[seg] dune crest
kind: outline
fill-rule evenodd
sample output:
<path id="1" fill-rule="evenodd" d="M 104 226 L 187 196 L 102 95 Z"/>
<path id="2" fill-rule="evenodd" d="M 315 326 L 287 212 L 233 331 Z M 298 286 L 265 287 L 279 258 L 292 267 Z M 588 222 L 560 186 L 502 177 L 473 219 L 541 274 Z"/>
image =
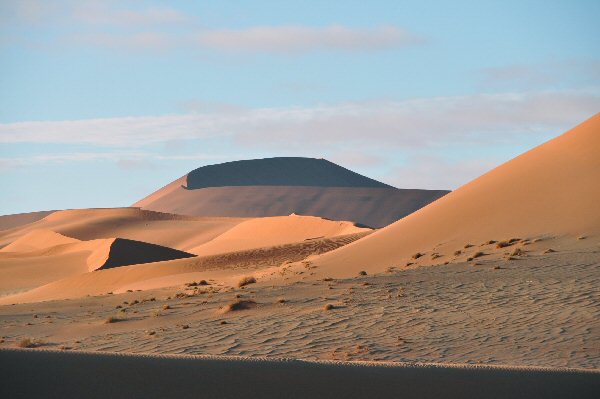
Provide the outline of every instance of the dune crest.
<path id="1" fill-rule="evenodd" d="M 60 245 L 71 244 L 79 242 L 81 241 L 47 229 L 36 229 L 28 232 L 0 250 L 0 252 L 30 252 L 44 249 Z"/>

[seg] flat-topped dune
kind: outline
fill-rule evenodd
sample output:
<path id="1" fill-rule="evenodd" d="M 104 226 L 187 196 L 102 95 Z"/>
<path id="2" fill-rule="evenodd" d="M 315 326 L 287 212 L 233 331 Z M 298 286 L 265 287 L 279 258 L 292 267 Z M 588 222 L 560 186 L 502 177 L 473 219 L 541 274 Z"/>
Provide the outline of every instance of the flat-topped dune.
<path id="1" fill-rule="evenodd" d="M 200 392 L 202 396 L 224 398 L 256 397 L 265 398 L 326 398 L 337 397 L 360 398 L 393 397 L 426 399 L 475 397 L 480 398 L 522 398 L 526 399 L 575 397 L 583 399 L 596 397 L 600 389 L 600 378 L 597 372 L 572 369 L 554 369 L 526 367 L 496 367 L 469 365 L 410 364 L 396 363 L 324 362 L 254 358 L 203 356 L 159 356 L 38 350 L 0 350 L 0 371 L 6 380 L 0 386 L 0 397 L 49 397 L 128 398 L 136 397 L 153 398 L 177 397 L 182 398 L 197 398 Z M 109 381 L 98 376 L 111 376 Z M 31 383 L 31 376 L 35 376 L 35 383 Z M 66 379 L 68 383 L 56 384 Z"/>
<path id="2" fill-rule="evenodd" d="M 308 158 L 270 158 L 264 159 L 239 161 L 201 167 L 178 179 L 132 205 L 144 209 L 188 215 L 250 217 L 284 216 L 292 213 L 322 217 L 334 220 L 347 220 L 373 227 L 381 227 L 391 223 L 446 194 L 448 191 L 436 190 L 398 189 L 348 170 L 325 160 Z"/>
<path id="3" fill-rule="evenodd" d="M 452 260 L 453 252 L 462 250 L 467 245 L 479 245 L 490 240 L 500 241 L 515 238 L 530 238 L 567 235 L 573 237 L 597 237 L 600 232 L 600 113 L 591 118 L 568 132 L 517 157 L 403 219 L 351 245 L 321 256 L 316 263 L 333 275 L 350 275 L 366 268 L 372 271 L 382 271 L 391 266 L 403 267 L 407 263 L 429 261 L 432 254 L 443 256 L 440 261 Z M 416 254 L 423 254 L 417 260 Z"/>

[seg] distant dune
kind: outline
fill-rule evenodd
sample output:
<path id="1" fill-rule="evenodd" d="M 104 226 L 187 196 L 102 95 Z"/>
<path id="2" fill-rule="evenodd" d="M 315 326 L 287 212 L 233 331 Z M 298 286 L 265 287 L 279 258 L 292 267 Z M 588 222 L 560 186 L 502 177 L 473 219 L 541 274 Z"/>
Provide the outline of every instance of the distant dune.
<path id="1" fill-rule="evenodd" d="M 322 217 L 335 220 L 347 220 L 375 227 L 381 227 L 391 223 L 446 194 L 445 190 L 412 190 L 398 189 L 348 170 L 325 160 L 308 158 L 269 158 L 265 159 L 239 161 L 201 167 L 178 179 L 133 205 L 144 209 L 189 215 L 247 217 L 282 216 L 294 213 Z"/>
<path id="2" fill-rule="evenodd" d="M 30 223 L 34 222 L 43 218 L 54 212 L 55 211 L 41 211 L 37 212 L 23 213 L 18 214 L 6 215 L 0 216 L 0 231 L 10 229 Z"/>
<path id="3" fill-rule="evenodd" d="M 466 244 L 479 245 L 490 240 L 500 241 L 515 238 L 530 238 L 566 235 L 574 237 L 600 234 L 600 113 L 596 115 L 568 132 L 506 163 L 403 219 L 351 245 L 321 256 L 316 262 L 330 273 L 336 275 L 351 275 L 367 266 L 373 271 L 382 271 L 391 266 L 403 267 L 407 263 L 426 261 L 435 253 L 451 260 L 454 251 L 462 250 Z M 417 253 L 425 255 L 415 259 Z"/>

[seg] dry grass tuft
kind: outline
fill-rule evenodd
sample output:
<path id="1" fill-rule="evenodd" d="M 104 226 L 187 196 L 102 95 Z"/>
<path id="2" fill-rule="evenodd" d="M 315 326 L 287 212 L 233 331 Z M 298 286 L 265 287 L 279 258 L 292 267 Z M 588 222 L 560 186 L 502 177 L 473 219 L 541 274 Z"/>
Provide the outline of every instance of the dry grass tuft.
<path id="1" fill-rule="evenodd" d="M 163 310 L 167 310 L 171 309 L 170 305 L 166 304 L 164 305 L 163 306 Z"/>
<path id="2" fill-rule="evenodd" d="M 472 255 L 473 258 L 477 258 L 485 255 L 485 253 L 480 251 L 476 252 Z"/>
<path id="3" fill-rule="evenodd" d="M 123 319 L 121 319 L 115 316 L 110 316 L 103 322 L 106 324 L 110 324 L 118 322 L 123 321 Z"/>
<path id="4" fill-rule="evenodd" d="M 252 300 L 238 300 L 236 301 L 231 303 L 227 305 L 223 308 L 223 312 L 225 313 L 234 311 L 245 310 L 250 309 L 256 306 L 256 302 Z"/>
<path id="5" fill-rule="evenodd" d="M 16 343 L 16 346 L 20 348 L 33 348 L 38 347 L 41 343 L 38 341 L 34 340 L 30 338 L 24 338 L 22 339 Z"/>
<path id="6" fill-rule="evenodd" d="M 412 259 L 417 259 L 425 255 L 419 252 L 418 252 L 416 253 L 413 255 L 412 254 Z"/>
<path id="7" fill-rule="evenodd" d="M 510 246 L 512 244 L 507 241 L 501 241 L 496 244 L 496 248 L 499 249 Z"/>
<path id="8" fill-rule="evenodd" d="M 516 242 L 521 241 L 521 239 L 519 238 L 512 238 L 508 241 L 510 245 L 511 244 L 512 244 Z"/>
<path id="9" fill-rule="evenodd" d="M 331 310 L 335 308 L 334 305 L 330 304 L 326 304 L 323 309 L 326 311 L 327 311 Z"/>
<path id="10" fill-rule="evenodd" d="M 464 245 L 464 249 L 466 249 L 474 246 L 473 245 L 473 244 L 468 243 Z"/>
<path id="11" fill-rule="evenodd" d="M 247 277 L 243 277 L 238 283 L 238 287 L 242 287 L 251 284 L 256 283 L 256 278 L 252 276 L 245 276 Z"/>
<path id="12" fill-rule="evenodd" d="M 458 256 L 462 254 L 462 251 L 461 250 L 457 250 L 454 252 L 454 256 Z"/>
<path id="13" fill-rule="evenodd" d="M 520 256 L 524 255 L 524 251 L 523 251 L 519 248 L 515 248 L 510 254 L 510 256 Z"/>

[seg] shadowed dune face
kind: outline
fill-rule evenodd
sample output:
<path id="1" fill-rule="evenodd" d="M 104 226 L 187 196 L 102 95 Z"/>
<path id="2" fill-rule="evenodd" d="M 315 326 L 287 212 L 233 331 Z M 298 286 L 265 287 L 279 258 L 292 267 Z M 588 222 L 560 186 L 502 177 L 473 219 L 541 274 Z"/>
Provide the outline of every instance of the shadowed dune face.
<path id="1" fill-rule="evenodd" d="M 194 170 L 187 175 L 186 188 L 190 190 L 211 187 L 236 186 L 301 186 L 324 187 L 368 187 L 391 188 L 393 187 L 356 173 L 323 159 L 319 159 L 295 157 L 279 157 L 275 158 L 258 159 L 229 162 L 221 164 L 205 166 Z"/>
<path id="2" fill-rule="evenodd" d="M 282 216 L 294 213 L 322 217 L 335 220 L 348 220 L 376 228 L 388 225 L 446 194 L 445 190 L 405 190 L 396 188 L 358 174 L 323 159 L 301 158 L 270 158 L 254 160 L 239 161 L 201 167 L 178 179 L 133 205 L 145 209 L 191 215 L 249 217 Z"/>
<path id="3" fill-rule="evenodd" d="M 356 243 L 322 256 L 316 263 L 329 268 L 332 273 L 345 274 L 355 272 L 367 265 L 376 271 L 381 271 L 390 266 L 403 266 L 408 262 L 420 262 L 410 257 L 417 253 L 429 255 L 436 253 L 447 257 L 466 244 L 480 244 L 490 240 L 503 240 L 515 237 L 526 238 L 568 235 L 572 236 L 600 234 L 600 183 L 600 113 L 570 131 L 504 164 L 420 210 Z"/>
<path id="4" fill-rule="evenodd" d="M 119 238 L 110 241 L 108 248 L 103 248 L 106 258 L 102 264 L 94 264 L 99 259 L 101 259 L 102 255 L 95 255 L 92 262 L 88 257 L 88 263 L 90 270 L 97 270 L 114 268 L 122 266 L 158 262 L 193 257 L 196 255 L 174 249 L 158 245 L 137 241 Z"/>

